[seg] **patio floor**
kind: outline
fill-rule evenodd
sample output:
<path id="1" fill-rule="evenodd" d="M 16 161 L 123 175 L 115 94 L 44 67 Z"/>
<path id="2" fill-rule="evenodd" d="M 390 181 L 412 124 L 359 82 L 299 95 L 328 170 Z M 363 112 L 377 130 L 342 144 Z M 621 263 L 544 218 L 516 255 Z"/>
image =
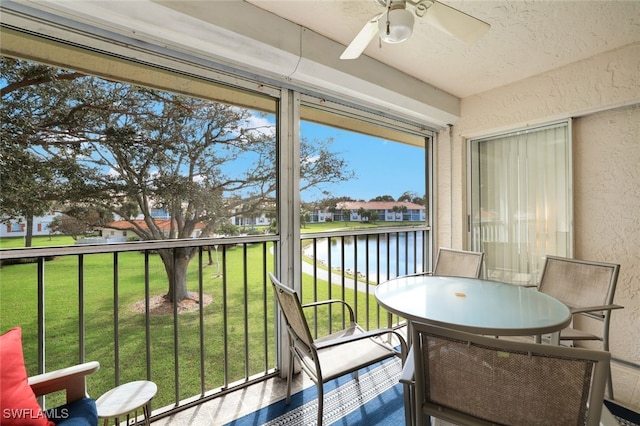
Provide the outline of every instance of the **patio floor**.
<path id="1" fill-rule="evenodd" d="M 268 380 L 228 394 L 173 415 L 154 421 L 152 426 L 182 426 L 193 425 L 197 426 L 222 425 L 286 397 L 286 381 L 279 378 L 273 378 Z M 640 371 L 619 363 L 612 363 L 616 402 L 640 413 Z M 296 392 L 313 384 L 304 373 L 295 375 L 292 392 Z"/>
<path id="2" fill-rule="evenodd" d="M 286 380 L 275 377 L 233 392 L 170 416 L 159 419 L 153 422 L 153 426 L 219 425 L 223 425 L 231 421 L 286 397 Z M 292 394 L 315 384 L 303 373 L 296 374 L 292 386 Z"/>

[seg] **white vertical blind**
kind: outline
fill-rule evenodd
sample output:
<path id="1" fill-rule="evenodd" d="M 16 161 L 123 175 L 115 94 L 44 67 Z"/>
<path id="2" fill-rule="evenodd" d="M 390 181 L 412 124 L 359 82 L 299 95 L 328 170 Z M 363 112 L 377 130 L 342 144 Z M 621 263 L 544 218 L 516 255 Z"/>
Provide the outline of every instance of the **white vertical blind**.
<path id="1" fill-rule="evenodd" d="M 572 256 L 571 154 L 570 131 L 568 121 L 557 124 L 470 141 L 471 161 L 471 230 L 473 249 L 485 252 L 485 274 L 487 278 L 519 284 L 536 284 L 546 255 Z"/>

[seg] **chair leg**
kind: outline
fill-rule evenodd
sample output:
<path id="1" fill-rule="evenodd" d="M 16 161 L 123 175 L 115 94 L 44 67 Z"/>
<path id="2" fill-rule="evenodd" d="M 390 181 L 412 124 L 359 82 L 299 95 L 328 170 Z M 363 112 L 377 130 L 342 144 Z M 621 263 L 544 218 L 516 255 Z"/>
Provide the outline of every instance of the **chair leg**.
<path id="1" fill-rule="evenodd" d="M 610 363 L 608 374 L 607 391 L 607 395 L 609 399 L 609 400 L 614 401 L 613 383 L 612 378 L 612 370 L 611 365 Z M 608 338 L 608 334 L 605 330 L 605 335 L 602 342 L 604 351 L 610 352 Z"/>
<path id="2" fill-rule="evenodd" d="M 323 391 L 323 385 L 322 381 L 319 380 L 317 384 L 318 392 L 318 405 L 317 424 L 318 426 L 322 426 L 323 420 L 323 402 L 324 398 Z"/>
<path id="3" fill-rule="evenodd" d="M 404 401 L 405 413 L 405 422 L 406 426 L 411 426 L 415 425 L 412 403 L 411 385 L 407 384 L 403 384 Z"/>
<path id="4" fill-rule="evenodd" d="M 291 393 L 291 389 L 293 376 L 294 364 L 294 354 L 293 350 L 291 350 L 289 356 L 289 362 L 287 380 L 287 386 L 286 405 L 290 405 Z"/>

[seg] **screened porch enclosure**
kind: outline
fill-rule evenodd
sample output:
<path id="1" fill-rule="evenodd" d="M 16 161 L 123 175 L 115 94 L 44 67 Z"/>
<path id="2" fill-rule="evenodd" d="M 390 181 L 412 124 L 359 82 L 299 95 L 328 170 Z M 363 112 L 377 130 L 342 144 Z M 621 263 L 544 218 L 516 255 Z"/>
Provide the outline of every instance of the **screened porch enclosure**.
<path id="1" fill-rule="evenodd" d="M 50 234 L 37 236 L 35 247 L 24 247 L 27 235 L 10 239 L 20 244 L 0 252 L 3 265 L 1 329 L 22 326 L 28 372 L 34 374 L 97 359 L 103 367 L 89 379 L 89 394 L 96 397 L 119 384 L 147 378 L 159 386 L 151 408 L 155 419 L 282 374 L 281 336 L 267 273 L 272 272 L 300 291 L 305 302 L 337 297 L 353 303 L 359 323 L 370 329 L 386 325 L 386 314 L 377 304 L 372 290 L 376 283 L 402 273 L 422 272 L 429 267 L 430 252 L 428 170 L 431 130 L 308 95 L 271 87 L 219 73 L 205 78 L 198 66 L 179 64 L 181 71 L 126 61 L 115 62 L 103 55 L 36 38 L 22 45 L 24 56 L 42 58 L 42 49 L 51 44 L 66 63 L 61 67 L 16 56 L 2 56 L 7 91 L 3 101 L 3 123 L 20 116 L 16 126 L 4 127 L 8 149 L 2 155 L 32 174 L 2 182 L 14 195 L 27 190 L 29 182 L 40 182 L 40 198 L 32 197 L 34 202 L 54 201 L 58 216 L 44 225 Z M 375 173 L 364 180 L 371 197 L 392 197 L 394 208 L 377 215 L 334 210 L 339 199 L 363 200 L 364 192 L 348 192 L 347 185 L 372 169 Z M 323 335 L 345 320 L 340 311 L 311 317 L 314 334 Z M 384 148 L 384 167 L 372 167 L 371 162 L 343 161 Z M 405 163 L 410 157 L 418 176 L 399 180 L 393 158 Z M 14 209 L 14 221 L 21 221 L 19 198 L 1 207 Z M 307 213 L 319 231 L 305 235 Z M 47 407 L 57 406 L 63 395 L 55 395 L 44 402 Z M 59 235 L 89 236 L 59 243 Z M 415 212 L 398 209 L 406 201 L 417 207 Z M 42 179 L 46 170 L 60 171 L 48 180 Z M 39 84 L 30 84 L 33 73 L 43 76 Z M 88 224 L 91 216 L 105 219 Z M 71 220 L 81 229 L 71 232 Z M 364 249 L 352 241 L 367 241 Z"/>
<path id="2" fill-rule="evenodd" d="M 336 43 L 303 27 L 288 21 L 284 32 L 271 31 L 285 20 L 254 26 L 256 15 L 233 14 L 228 29 L 240 24 L 249 29 L 226 43 L 226 26 L 207 25 L 216 37 L 170 39 L 179 19 L 167 27 L 155 19 L 153 14 L 127 15 L 124 8 L 92 17 L 93 21 L 64 2 L 2 1 L 2 52 L 5 58 L 28 61 L 108 81 L 122 94 L 132 85 L 149 95 L 174 106 L 174 132 L 184 123 L 175 110 L 195 105 L 222 105 L 229 113 L 248 112 L 245 122 L 222 139 L 237 148 L 255 147 L 226 170 L 225 190 L 216 171 L 192 173 L 189 186 L 181 178 L 161 182 L 172 189 L 162 204 L 148 197 L 152 219 L 138 230 L 146 233 L 172 205 L 180 220 L 190 215 L 179 197 L 189 194 L 208 203 L 207 210 L 220 212 L 207 231 L 196 219 L 178 238 L 177 228 L 159 226 L 153 239 L 125 242 L 136 234 L 130 229 L 108 228 L 122 243 L 0 250 L 1 331 L 20 324 L 28 333 L 28 370 L 33 374 L 97 357 L 103 368 L 89 380 L 89 393 L 95 397 L 117 384 L 145 378 L 158 382 L 162 390 L 152 404 L 153 420 L 171 425 L 172 413 L 206 412 L 206 403 L 219 401 L 223 410 L 229 409 L 227 395 L 278 381 L 285 357 L 267 272 L 300 290 L 306 302 L 327 297 L 343 298 L 356 306 L 358 321 L 370 328 L 387 325 L 387 313 L 377 305 L 371 289 L 380 281 L 407 273 L 429 271 L 438 246 L 484 251 L 484 275 L 490 279 L 522 285 L 535 285 L 545 255 L 606 257 L 623 264 L 624 277 L 620 303 L 627 306 L 616 319 L 614 352 L 630 367 L 615 378 L 617 398 L 634 403 L 638 390 L 634 337 L 635 247 L 620 230 L 635 229 L 636 219 L 617 205 L 625 193 L 636 193 L 632 182 L 613 192 L 611 182 L 598 182 L 603 177 L 615 181 L 633 175 L 637 100 L 621 95 L 633 79 L 611 79 L 616 91 L 609 94 L 607 62 L 620 64 L 615 76 L 635 68 L 635 44 L 579 67 L 566 67 L 562 73 L 586 75 L 574 88 L 574 77 L 523 82 L 470 100 L 462 117 L 459 98 L 381 63 L 342 64 L 328 70 Z M 334 152 L 360 151 L 362 163 L 382 145 L 401 147 L 397 154 L 384 152 L 385 165 L 369 165 L 384 182 L 402 181 L 402 188 L 393 198 L 421 198 L 422 209 L 403 214 L 401 209 L 377 212 L 402 219 L 376 223 L 376 228 L 352 229 L 371 213 L 345 210 L 335 214 L 331 188 L 305 189 L 314 165 L 322 163 L 329 176 L 350 176 L 347 169 L 320 150 L 310 128 L 322 128 L 341 144 Z M 574 170 L 572 151 L 572 131 L 581 131 L 571 121 L 510 133 L 517 123 L 575 116 L 584 107 L 588 113 L 631 103 L 627 127 L 605 114 L 602 123 L 582 124 L 592 150 Z M 87 142 L 102 143 L 108 126 L 134 123 L 133 113 L 110 116 L 86 115 L 84 140 L 74 128 L 58 144 L 50 144 L 50 134 L 30 135 L 29 146 L 39 141 L 81 153 Z M 141 120 L 128 132 L 110 132 L 111 140 L 135 146 L 144 138 L 160 145 L 168 140 Z M 345 319 L 340 311 L 309 319 L 320 335 Z M 137 9 L 189 8 L 189 2 L 151 2 L 129 3 Z M 602 82 L 601 99 L 578 97 L 588 80 Z M 40 114 L 28 95 L 14 102 L 32 119 Z M 187 252 L 190 258 L 181 281 L 168 269 Z M 618 153 L 595 168 L 614 170 L 621 164 L 618 174 L 590 173 L 605 151 Z M 566 104 L 535 101 L 545 90 L 562 94 Z M 360 165 L 351 170 L 368 187 L 389 195 L 377 181 L 365 179 Z M 326 222 L 329 217 L 335 228 L 306 231 L 307 222 Z M 574 201 L 578 220 L 589 217 L 586 229 L 574 234 Z M 602 183 L 611 197 L 583 195 Z M 21 199 L 35 199 L 44 192 L 9 191 Z M 109 2 L 79 2 L 89 13 L 93 3 L 99 12 Z M 628 227 L 591 221 L 611 216 Z M 8 227 L 14 235 L 24 231 L 26 224 L 14 222 Z M 164 294 L 183 300 L 181 305 L 163 304 Z M 374 196 L 354 190 L 352 198 L 367 200 Z M 253 32 L 268 35 L 266 39 L 245 40 Z M 144 144 L 122 165 L 133 164 Z M 246 181 L 243 189 L 231 187 L 237 178 Z M 613 209 L 625 211 L 626 222 L 613 213 Z M 494 129 L 510 129 L 507 135 L 493 135 Z M 611 137 L 612 122 L 623 130 Z M 575 237 L 609 242 L 575 242 Z M 249 2 L 226 2 L 244 9 Z M 15 156 L 15 166 L 30 164 Z M 157 170 L 149 170 L 147 178 L 160 176 Z M 296 37 L 284 38 L 295 25 Z M 23 258 L 34 263 L 8 264 Z M 53 407 L 60 395 L 45 401 Z M 623 205 L 636 206 L 633 196 Z M 466 140 L 471 133 L 483 139 Z M 498 104 L 506 108 L 492 115 Z"/>

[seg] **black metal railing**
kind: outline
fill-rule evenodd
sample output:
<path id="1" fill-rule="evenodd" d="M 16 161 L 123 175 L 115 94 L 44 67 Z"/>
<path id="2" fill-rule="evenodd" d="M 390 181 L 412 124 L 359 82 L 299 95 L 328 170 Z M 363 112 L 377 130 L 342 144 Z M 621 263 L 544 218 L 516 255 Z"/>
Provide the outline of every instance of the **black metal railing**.
<path id="1" fill-rule="evenodd" d="M 424 241 L 428 241 L 428 230 L 424 227 L 403 227 L 355 230 L 324 233 L 311 233 L 302 235 L 303 256 L 301 281 L 310 283 L 302 286 L 302 296 L 303 302 L 335 297 L 349 302 L 354 309 L 357 321 L 367 329 L 376 328 L 387 325 L 386 313 L 383 316 L 373 293 L 374 286 L 379 283 L 398 276 L 427 271 L 427 254 Z M 318 335 L 332 330 L 320 330 L 314 321 L 313 331 Z"/>
<path id="2" fill-rule="evenodd" d="M 158 241 L 4 250 L 0 250 L 0 260 L 3 265 L 0 278 L 1 324 L 2 332 L 14 326 L 22 326 L 25 359 L 29 373 L 34 374 L 90 360 L 99 360 L 102 368 L 88 379 L 89 393 L 96 397 L 114 386 L 133 380 L 147 379 L 158 383 L 158 393 L 153 402 L 153 417 L 158 418 L 278 374 L 276 355 L 275 305 L 267 273 L 274 270 L 279 238 L 275 234 L 244 237 Z M 303 302 L 331 297 L 345 299 L 353 305 L 359 323 L 369 329 L 386 324 L 386 315 L 374 300 L 373 285 L 392 277 L 424 270 L 426 256 L 423 249 L 429 231 L 420 227 L 370 229 L 357 231 L 305 234 L 301 237 L 303 248 L 301 281 Z M 159 250 L 170 250 L 176 257 L 191 249 L 195 253 L 187 271 L 188 298 L 179 304 L 168 303 L 163 296 L 168 292 L 167 271 L 159 255 Z M 334 320 L 344 321 L 342 312 L 312 317 L 314 333 L 320 334 L 330 331 Z M 47 401 L 47 407 L 55 406 L 63 397 L 55 395 Z"/>

